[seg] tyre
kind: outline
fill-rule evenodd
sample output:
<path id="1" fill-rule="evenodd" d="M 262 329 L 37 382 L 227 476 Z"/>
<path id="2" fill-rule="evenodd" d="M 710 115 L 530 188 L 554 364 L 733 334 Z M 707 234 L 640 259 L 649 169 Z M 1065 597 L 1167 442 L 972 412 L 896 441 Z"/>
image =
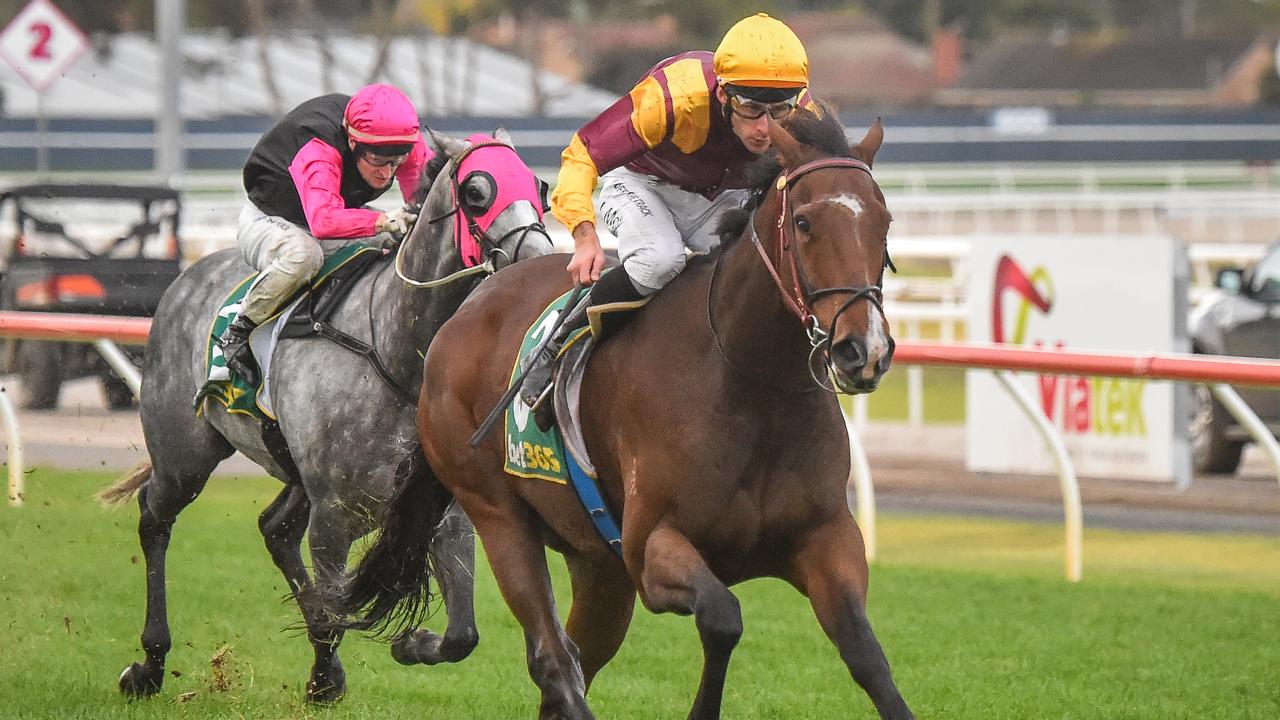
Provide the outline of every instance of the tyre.
<path id="1" fill-rule="evenodd" d="M 63 356 L 63 348 L 57 343 L 45 341 L 28 341 L 20 342 L 16 356 L 16 370 L 22 382 L 20 401 L 22 408 L 34 410 L 47 410 L 56 408 L 62 383 L 64 379 Z"/>
<path id="2" fill-rule="evenodd" d="M 112 372 L 106 372 L 100 378 L 104 396 L 107 406 L 112 410 L 124 410 L 133 408 L 135 404 L 135 398 L 133 392 L 126 382 Z"/>
<path id="3" fill-rule="evenodd" d="M 1201 474 L 1234 474 L 1241 463 L 1244 441 L 1228 439 L 1225 435 L 1226 428 L 1234 422 L 1229 412 L 1213 396 L 1208 387 L 1198 383 L 1195 387 L 1195 406 L 1190 430 L 1193 470 Z"/>

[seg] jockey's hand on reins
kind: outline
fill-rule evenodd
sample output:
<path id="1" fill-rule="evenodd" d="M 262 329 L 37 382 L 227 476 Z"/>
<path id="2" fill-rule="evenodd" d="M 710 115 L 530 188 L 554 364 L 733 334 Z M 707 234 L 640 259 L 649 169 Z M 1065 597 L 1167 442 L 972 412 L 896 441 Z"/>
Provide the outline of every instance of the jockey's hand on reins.
<path id="1" fill-rule="evenodd" d="M 394 236 L 404 237 L 418 218 L 418 208 L 409 203 L 394 210 L 380 215 L 375 225 L 376 231 L 389 233 Z"/>

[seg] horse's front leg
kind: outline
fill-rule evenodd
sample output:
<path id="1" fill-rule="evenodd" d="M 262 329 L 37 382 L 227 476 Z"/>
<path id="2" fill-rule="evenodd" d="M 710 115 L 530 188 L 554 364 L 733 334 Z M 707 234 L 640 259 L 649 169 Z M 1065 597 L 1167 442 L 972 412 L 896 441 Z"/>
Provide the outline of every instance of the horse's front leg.
<path id="1" fill-rule="evenodd" d="M 808 597 L 821 626 L 837 648 L 852 677 L 867 693 L 882 718 L 907 719 L 914 717 L 892 679 L 888 662 L 865 613 L 868 573 L 861 534 L 850 516 L 842 515 L 808 535 L 800 545 L 786 579 Z"/>
<path id="2" fill-rule="evenodd" d="M 647 538 L 640 575 L 642 600 L 652 612 L 671 612 L 684 615 L 693 614 L 704 650 L 704 665 L 698 693 L 689 715 L 690 720 L 712 720 L 720 716 L 724 684 L 731 654 L 741 636 L 743 629 L 739 601 L 711 571 L 702 557 L 683 535 L 668 527 L 659 527 Z"/>
<path id="3" fill-rule="evenodd" d="M 458 504 L 453 503 L 445 516 L 430 548 L 433 568 L 443 595 L 448 621 L 445 635 L 440 635 L 427 629 L 412 629 L 399 637 L 392 643 L 392 656 L 402 664 L 423 664 L 432 665 L 445 662 L 457 662 L 467 657 L 477 645 L 479 638 L 474 612 L 474 580 L 475 546 L 474 529 L 469 519 Z"/>
<path id="4" fill-rule="evenodd" d="M 286 580 L 291 592 L 298 604 L 317 657 L 306 690 L 307 701 L 317 702 L 334 702 L 341 698 L 346 682 L 334 682 L 332 667 L 337 661 L 333 653 L 337 643 L 330 644 L 321 627 L 325 626 L 325 617 L 314 593 L 309 592 L 311 581 L 301 555 L 301 542 L 307 531 L 312 506 L 301 485 L 287 484 L 277 497 L 259 516 L 259 528 L 272 559 Z M 337 670 L 341 674 L 340 664 Z"/>

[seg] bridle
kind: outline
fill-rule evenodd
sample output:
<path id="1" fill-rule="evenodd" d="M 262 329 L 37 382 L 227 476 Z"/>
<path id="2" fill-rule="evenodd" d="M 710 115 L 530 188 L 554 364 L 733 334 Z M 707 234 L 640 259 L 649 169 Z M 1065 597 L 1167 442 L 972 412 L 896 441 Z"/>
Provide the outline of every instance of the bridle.
<path id="1" fill-rule="evenodd" d="M 485 252 L 485 261 L 470 267 L 465 267 L 444 277 L 428 281 L 419 281 L 407 277 L 402 270 L 402 254 L 412 230 L 398 248 L 395 260 L 395 270 L 398 277 L 405 283 L 417 288 L 430 288 L 442 286 L 463 278 L 482 273 L 487 276 L 497 271 L 497 258 L 505 258 L 508 264 L 514 263 L 530 232 L 540 232 L 550 243 L 551 239 L 543 223 L 539 221 L 512 229 L 494 241 L 479 225 L 475 216 L 467 210 L 467 206 L 462 200 L 462 190 L 458 175 L 462 164 L 472 152 L 485 147 L 500 147 L 515 151 L 511 145 L 496 140 L 471 144 L 461 153 L 450 160 L 451 168 L 449 172 L 453 204 L 449 211 L 428 220 L 428 224 L 434 224 L 456 215 L 461 218 L 461 223 L 455 219 L 454 245 L 461 250 L 462 228 L 464 224 L 470 235 Z M 509 255 L 502 247 L 515 234 L 520 234 L 514 249 Z M 497 190 L 496 183 L 493 189 L 496 196 Z"/>
<path id="2" fill-rule="evenodd" d="M 811 346 L 807 365 L 811 376 L 817 386 L 834 393 L 838 392 L 831 382 L 831 339 L 840 316 L 860 300 L 867 300 L 883 315 L 883 275 L 884 267 L 897 272 L 887 251 L 880 276 L 875 284 L 813 289 L 798 259 L 799 251 L 795 241 L 795 221 L 789 201 L 789 189 L 803 176 L 819 169 L 834 168 L 847 168 L 872 175 L 871 167 L 861 160 L 845 157 L 828 157 L 811 161 L 778 176 L 775 186 L 780 196 L 779 212 L 775 224 L 777 230 L 779 263 L 785 258 L 790 267 L 792 279 L 791 288 L 787 288 L 763 244 L 756 227 L 757 212 L 753 212 L 749 220 L 751 240 L 780 293 L 785 305 L 801 322 Z M 811 308 L 818 299 L 833 295 L 849 295 L 833 316 L 827 328 L 823 329 Z M 708 317 L 716 346 L 722 356 L 728 362 L 711 317 L 711 297 L 708 297 Z M 826 371 L 821 378 L 814 368 L 814 361 L 820 352 L 823 359 L 822 365 Z M 714 288 L 714 271 L 710 288 Z"/>

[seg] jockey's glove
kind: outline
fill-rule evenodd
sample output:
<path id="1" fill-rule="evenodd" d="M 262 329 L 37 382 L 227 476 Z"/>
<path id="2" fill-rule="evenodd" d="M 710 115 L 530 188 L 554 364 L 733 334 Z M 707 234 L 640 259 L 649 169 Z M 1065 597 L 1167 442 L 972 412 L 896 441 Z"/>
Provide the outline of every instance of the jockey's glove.
<path id="1" fill-rule="evenodd" d="M 381 214 L 376 222 L 375 229 L 379 232 L 389 233 L 394 237 L 400 238 L 406 235 L 418 216 L 416 206 L 406 205 L 392 211 Z"/>
<path id="2" fill-rule="evenodd" d="M 386 254 L 397 249 L 400 243 L 403 238 L 386 231 L 378 232 L 373 238 L 372 244 L 380 249 Z"/>

